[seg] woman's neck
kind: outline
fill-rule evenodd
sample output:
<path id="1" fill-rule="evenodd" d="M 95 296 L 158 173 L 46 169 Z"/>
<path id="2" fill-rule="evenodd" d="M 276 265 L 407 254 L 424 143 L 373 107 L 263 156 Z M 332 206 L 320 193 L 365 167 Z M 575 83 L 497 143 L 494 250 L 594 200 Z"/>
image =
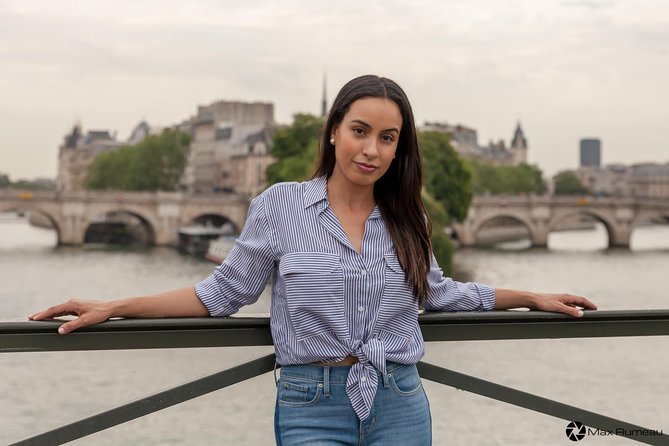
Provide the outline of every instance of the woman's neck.
<path id="1" fill-rule="evenodd" d="M 371 213 L 376 204 L 374 197 L 374 185 L 364 186 L 355 185 L 347 181 L 341 181 L 337 175 L 333 174 L 328 180 L 327 187 L 327 193 L 328 201 L 331 206 L 342 207 L 350 211 L 357 212 L 364 212 Z"/>

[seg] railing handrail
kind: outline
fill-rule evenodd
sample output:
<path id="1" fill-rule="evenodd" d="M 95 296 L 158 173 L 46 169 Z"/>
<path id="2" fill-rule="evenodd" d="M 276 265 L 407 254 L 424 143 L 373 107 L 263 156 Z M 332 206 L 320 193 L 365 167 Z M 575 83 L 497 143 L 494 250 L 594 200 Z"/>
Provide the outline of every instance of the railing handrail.
<path id="1" fill-rule="evenodd" d="M 272 345 L 268 315 L 244 315 L 235 317 L 213 318 L 121 319 L 90 326 L 68 335 L 59 335 L 56 328 L 65 321 L 0 320 L 0 352 L 95 350 Z M 418 316 L 425 341 L 480 340 L 669 335 L 669 309 L 652 310 L 609 310 L 587 311 L 581 319 L 564 315 L 531 311 L 503 311 L 454 313 L 426 312 Z M 62 444 L 157 411 L 272 370 L 275 356 L 271 354 L 240 366 L 208 376 L 26 439 L 14 444 L 24 446 Z M 422 362 L 417 365 L 423 378 L 570 421 L 578 419 L 586 425 L 612 432 L 623 427 L 622 436 L 650 445 L 669 445 L 669 436 L 633 424 Z"/>
<path id="2" fill-rule="evenodd" d="M 268 315 L 240 315 L 216 319 L 212 317 L 196 318 L 125 319 L 112 320 L 76 331 L 68 335 L 58 335 L 57 328 L 64 320 L 33 321 L 21 320 L 0 320 L 0 352 L 96 350 L 243 346 L 260 345 L 272 345 Z M 425 312 L 419 315 L 419 321 L 425 341 L 442 341 L 600 337 L 669 335 L 669 309 L 648 310 L 608 310 L 586 311 L 583 317 L 575 318 L 562 314 L 528 311 L 455 312 Z"/>

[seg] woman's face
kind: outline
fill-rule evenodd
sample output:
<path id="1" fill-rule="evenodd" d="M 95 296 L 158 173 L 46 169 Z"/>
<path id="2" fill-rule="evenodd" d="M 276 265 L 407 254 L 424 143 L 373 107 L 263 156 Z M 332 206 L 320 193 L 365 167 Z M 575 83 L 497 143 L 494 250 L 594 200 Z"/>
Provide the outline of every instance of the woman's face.
<path id="1" fill-rule="evenodd" d="M 400 110 L 397 104 L 391 100 L 383 98 L 367 97 L 354 101 L 340 123 L 333 127 L 331 136 L 334 140 L 336 162 L 331 179 L 338 181 L 343 180 L 357 186 L 371 186 L 385 174 L 394 158 L 402 125 L 402 119 Z"/>

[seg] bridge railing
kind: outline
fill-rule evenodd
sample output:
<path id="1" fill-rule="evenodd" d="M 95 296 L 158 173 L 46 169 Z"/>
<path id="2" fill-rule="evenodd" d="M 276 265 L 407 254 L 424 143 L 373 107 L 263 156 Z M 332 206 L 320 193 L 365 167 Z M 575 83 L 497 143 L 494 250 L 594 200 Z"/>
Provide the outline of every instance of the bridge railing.
<path id="1" fill-rule="evenodd" d="M 0 352 L 31 352 L 208 347 L 259 346 L 272 344 L 268 317 L 252 317 L 115 320 L 96 325 L 65 336 L 57 334 L 56 329 L 64 321 L 0 321 Z M 669 336 L 669 310 L 604 311 L 600 310 L 576 319 L 564 315 L 536 312 L 499 311 L 483 313 L 424 313 L 419 318 L 425 341 L 444 341 L 644 336 Z M 272 354 L 141 399 L 20 441 L 13 445 L 52 445 L 65 443 L 183 402 L 273 370 L 276 362 Z M 450 370 L 420 361 L 418 368 L 423 378 L 569 421 L 579 420 L 586 426 L 651 445 L 669 445 L 669 437 L 661 432 Z"/>

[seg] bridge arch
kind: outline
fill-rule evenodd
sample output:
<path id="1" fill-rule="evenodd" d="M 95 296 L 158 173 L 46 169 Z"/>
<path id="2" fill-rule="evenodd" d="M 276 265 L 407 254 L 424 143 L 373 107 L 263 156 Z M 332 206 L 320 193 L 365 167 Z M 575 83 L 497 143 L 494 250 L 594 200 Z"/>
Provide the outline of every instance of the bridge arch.
<path id="1" fill-rule="evenodd" d="M 665 250 L 669 248 L 666 237 L 657 237 L 658 234 L 664 234 L 665 229 L 659 227 L 662 226 L 669 226 L 669 209 L 665 210 L 658 209 L 654 210 L 645 209 L 639 212 L 635 217 L 632 224 L 630 239 L 630 247 L 634 249 L 647 250 L 661 249 Z M 642 231 L 636 231 L 641 228 L 645 228 Z M 662 232 L 657 233 L 658 230 Z"/>
<path id="2" fill-rule="evenodd" d="M 231 234 L 239 234 L 240 228 L 228 217 L 220 213 L 212 212 L 207 212 L 195 216 L 188 221 L 187 225 L 207 226 L 216 227 L 224 227 L 229 228 Z"/>
<path id="3" fill-rule="evenodd" d="M 62 235 L 62 222 L 51 212 L 42 208 L 41 206 L 37 206 L 30 202 L 11 203 L 4 203 L 0 202 L 0 213 L 10 212 L 31 213 L 36 213 L 48 220 L 56 234 L 57 245 L 61 243 Z"/>
<path id="4" fill-rule="evenodd" d="M 239 234 L 242 228 L 236 223 L 236 219 L 224 212 L 221 212 L 221 209 L 195 208 L 184 214 L 181 220 L 184 226 L 194 225 L 199 226 L 209 226 L 220 227 L 224 225 L 230 225 L 232 233 Z"/>
<path id="5" fill-rule="evenodd" d="M 84 244 L 91 240 L 91 232 L 95 225 L 105 223 L 103 222 L 112 223 L 125 224 L 131 234 L 135 231 L 135 237 L 144 238 L 144 244 L 149 245 L 156 245 L 156 231 L 157 223 L 142 210 L 129 207 L 123 207 L 119 208 L 115 207 L 106 209 L 96 209 L 96 213 L 93 213 L 82 221 L 82 233 L 80 239 Z M 136 232 L 140 230 L 145 231 L 143 236 Z M 138 224 L 140 229 L 132 225 Z"/>
<path id="6" fill-rule="evenodd" d="M 479 220 L 473 228 L 472 233 L 474 239 L 477 244 L 481 242 L 480 237 L 480 232 L 487 226 L 495 222 L 514 222 L 518 223 L 524 227 L 530 240 L 534 240 L 534 235 L 535 229 L 531 221 L 527 219 L 525 215 L 511 210 L 502 210 L 502 211 L 490 214 Z"/>
<path id="7" fill-rule="evenodd" d="M 604 227 L 607 235 L 607 243 L 610 247 L 613 240 L 619 240 L 616 231 L 617 224 L 612 220 L 610 216 L 595 209 L 567 209 L 565 210 L 556 212 L 548 222 L 547 229 L 549 233 L 560 229 L 560 224 L 571 218 L 578 217 L 586 217 L 591 220 L 601 223 Z"/>
<path id="8" fill-rule="evenodd" d="M 638 213 L 635 217 L 632 223 L 632 229 L 650 221 L 663 221 L 669 225 L 669 210 L 663 212 L 662 210 L 643 210 Z"/>

